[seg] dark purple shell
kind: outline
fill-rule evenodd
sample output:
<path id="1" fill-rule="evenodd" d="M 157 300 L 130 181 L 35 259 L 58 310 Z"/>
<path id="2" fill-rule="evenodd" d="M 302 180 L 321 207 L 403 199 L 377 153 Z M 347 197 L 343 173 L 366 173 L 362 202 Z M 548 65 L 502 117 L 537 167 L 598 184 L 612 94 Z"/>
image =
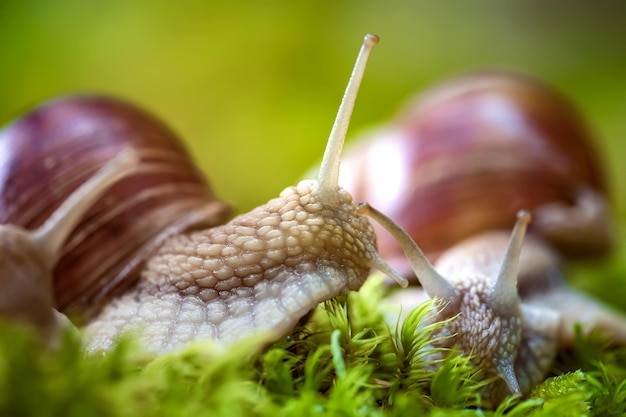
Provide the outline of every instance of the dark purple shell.
<path id="1" fill-rule="evenodd" d="M 111 98 L 92 96 L 78 96 L 58 99 L 42 105 L 6 127 L 0 133 L 0 224 L 11 223 L 33 230 L 42 224 L 66 197 L 113 156 L 130 147 L 136 149 L 142 161 L 139 172 L 118 182 L 90 209 L 65 244 L 54 272 L 54 289 L 57 309 L 70 314 L 76 314 L 85 319 L 98 310 L 113 295 L 134 284 L 142 261 L 168 236 L 190 228 L 204 227 L 222 223 L 229 214 L 229 207 L 217 199 L 177 137 L 157 119 L 130 104 Z"/>

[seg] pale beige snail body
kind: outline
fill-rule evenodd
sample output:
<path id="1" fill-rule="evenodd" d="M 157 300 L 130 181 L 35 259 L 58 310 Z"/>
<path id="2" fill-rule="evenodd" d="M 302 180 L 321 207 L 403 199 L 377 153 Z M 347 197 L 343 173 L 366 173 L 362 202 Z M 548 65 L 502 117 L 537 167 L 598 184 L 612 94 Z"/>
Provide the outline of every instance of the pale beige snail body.
<path id="1" fill-rule="evenodd" d="M 413 267 L 423 288 L 398 291 L 390 300 L 407 312 L 427 298 L 440 298 L 445 306 L 434 320 L 456 317 L 444 333 L 455 336 L 442 342 L 447 346 L 458 345 L 486 375 L 500 378 L 486 391 L 487 398 L 496 403 L 512 392 L 525 394 L 547 374 L 558 349 L 573 344 L 575 325 L 582 325 L 584 332 L 599 328 L 615 343 L 626 343 L 626 316 L 567 286 L 561 274 L 561 262 L 564 257 L 596 256 L 605 253 L 612 245 L 612 226 L 606 202 L 603 176 L 592 149 L 588 132 L 573 109 L 558 95 L 539 83 L 522 76 L 504 73 L 481 73 L 450 82 L 425 94 L 406 108 L 397 119 L 375 131 L 348 151 L 344 159 L 342 183 L 359 199 L 364 199 L 380 207 L 410 234 L 434 263 L 434 268 L 425 256 Z M 380 253 L 403 273 L 409 272 L 405 258 L 399 257 L 399 246 L 382 233 L 379 240 Z M 533 223 L 527 214 L 521 215 L 512 237 L 507 229 L 512 223 L 515 211 L 526 208 L 533 213 Z M 521 241 L 528 225 L 530 233 L 523 245 Z"/>

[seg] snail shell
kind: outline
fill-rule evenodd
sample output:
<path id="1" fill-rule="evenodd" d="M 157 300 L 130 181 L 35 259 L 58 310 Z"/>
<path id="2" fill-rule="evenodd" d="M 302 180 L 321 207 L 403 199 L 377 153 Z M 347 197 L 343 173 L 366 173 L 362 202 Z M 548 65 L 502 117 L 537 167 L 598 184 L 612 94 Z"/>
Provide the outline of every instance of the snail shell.
<path id="1" fill-rule="evenodd" d="M 0 166 L 0 224 L 15 224 L 32 231 L 42 225 L 67 197 L 108 161 L 122 151 L 131 149 L 141 156 L 141 163 L 135 175 L 122 179 L 94 204 L 63 246 L 61 255 L 54 269 L 54 295 L 56 307 L 61 311 L 88 320 L 117 294 L 134 285 L 144 261 L 166 237 L 191 228 L 204 227 L 222 223 L 229 214 L 229 207 L 214 196 L 205 180 L 175 135 L 158 120 L 128 103 L 111 98 L 91 96 L 76 96 L 54 100 L 35 109 L 0 132 L 1 161 Z"/>
<path id="2" fill-rule="evenodd" d="M 534 218 L 530 231 L 546 237 L 563 253 L 578 257 L 604 254 L 611 246 L 611 228 L 605 202 L 606 184 L 589 132 L 572 106 L 552 89 L 526 76 L 502 72 L 483 72 L 452 80 L 412 100 L 390 123 L 368 135 L 347 151 L 344 160 L 341 181 L 356 199 L 369 201 L 407 230 L 431 259 L 457 242 L 486 230 L 512 228 L 516 212 L 522 209 L 532 210 Z M 409 271 L 396 243 L 385 234 L 378 233 L 381 254 L 404 273 Z"/>

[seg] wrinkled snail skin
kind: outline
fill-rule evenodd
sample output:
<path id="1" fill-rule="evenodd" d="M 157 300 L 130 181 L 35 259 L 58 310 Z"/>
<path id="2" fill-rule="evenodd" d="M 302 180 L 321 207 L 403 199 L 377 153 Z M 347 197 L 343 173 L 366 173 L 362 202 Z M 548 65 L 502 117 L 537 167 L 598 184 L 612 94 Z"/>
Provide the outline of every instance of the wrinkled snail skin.
<path id="1" fill-rule="evenodd" d="M 270 337 L 284 334 L 294 327 L 299 319 L 320 302 L 351 290 L 358 290 L 369 274 L 375 235 L 367 219 L 358 215 L 349 195 L 342 191 L 342 201 L 337 205 L 324 203 L 317 198 L 317 181 L 306 181 L 283 191 L 280 197 L 244 215 L 237 217 L 227 224 L 210 229 L 176 236 L 168 240 L 157 254 L 148 262 L 137 287 L 111 303 L 85 330 L 90 349 L 108 348 L 118 335 L 135 327 L 142 327 L 141 337 L 151 349 L 165 351 L 177 348 L 195 339 L 218 340 L 227 344 L 257 332 L 267 332 Z"/>
<path id="2" fill-rule="evenodd" d="M 434 320 L 458 315 L 447 331 L 458 336 L 442 343 L 449 347 L 456 344 L 464 352 L 471 355 L 473 363 L 484 372 L 485 377 L 502 376 L 491 385 L 485 395 L 486 399 L 497 403 L 512 393 L 527 394 L 533 386 L 542 381 L 551 367 L 557 350 L 558 334 L 561 318 L 559 313 L 541 305 L 533 306 L 527 304 L 516 292 L 514 298 L 500 306 L 489 305 L 493 295 L 489 291 L 498 275 L 509 237 L 504 233 L 492 232 L 468 239 L 444 253 L 435 265 L 435 269 L 458 289 L 461 295 L 460 307 L 444 309 Z M 551 251 L 538 241 L 531 238 L 526 241 L 520 255 L 517 287 L 527 272 L 522 266 L 526 262 L 530 262 L 531 268 L 550 267 L 556 258 L 548 259 Z M 541 252 L 538 264 L 528 257 L 529 252 Z M 543 249 L 548 249 L 547 256 Z"/>
<path id="3" fill-rule="evenodd" d="M 438 302 L 430 322 L 452 319 L 436 336 L 446 336 L 433 343 L 437 346 L 449 348 L 455 346 L 463 353 L 469 355 L 473 364 L 481 371 L 483 379 L 493 378 L 493 382 L 486 386 L 482 391 L 483 406 L 494 406 L 513 393 L 526 395 L 532 387 L 544 379 L 551 366 L 556 353 L 558 331 L 561 321 L 559 313 L 544 307 L 527 305 L 519 296 L 517 289 L 518 279 L 539 269 L 551 268 L 555 259 L 550 249 L 544 253 L 545 245 L 531 237 L 522 245 L 525 229 L 530 219 L 529 213 L 522 213 L 511 238 L 506 232 L 491 232 L 468 239 L 444 252 L 432 268 L 425 257 L 420 260 L 424 273 L 418 275 L 420 279 L 426 275 L 432 275 L 450 287 L 443 291 L 432 291 L 427 281 L 423 289 L 412 288 L 396 292 L 386 302 L 400 307 L 406 313 L 428 298 L 436 298 Z M 539 254 L 536 263 L 525 263 L 537 250 Z"/>
<path id="4" fill-rule="evenodd" d="M 221 226 L 195 232 L 179 234 L 167 240 L 155 256 L 148 260 L 137 286 L 109 304 L 85 329 L 88 350 L 95 351 L 108 348 L 123 334 L 137 329 L 139 337 L 150 350 L 167 351 L 179 348 L 192 340 L 209 339 L 228 344 L 256 333 L 267 334 L 268 341 L 286 333 L 307 313 L 321 302 L 342 293 L 360 288 L 372 268 L 380 264 L 374 232 L 368 220 L 360 214 L 350 195 L 338 186 L 340 156 L 355 98 L 371 48 L 377 43 L 378 37 L 367 35 L 361 50 L 333 127 L 317 180 L 307 180 L 284 190 L 279 197 Z"/>

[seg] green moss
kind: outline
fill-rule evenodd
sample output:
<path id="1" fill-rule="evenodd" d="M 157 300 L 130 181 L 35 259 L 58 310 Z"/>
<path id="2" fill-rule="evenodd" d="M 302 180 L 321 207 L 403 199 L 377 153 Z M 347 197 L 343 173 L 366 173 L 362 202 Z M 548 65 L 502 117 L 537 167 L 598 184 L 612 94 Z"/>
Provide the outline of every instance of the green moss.
<path id="1" fill-rule="evenodd" d="M 457 352 L 429 347 L 434 333 L 442 324 L 423 325 L 433 305 L 427 303 L 410 312 L 401 327 L 389 326 L 379 302 L 383 292 L 380 280 L 372 279 L 360 292 L 327 302 L 318 308 L 307 325 L 296 329 L 288 336 L 263 350 L 252 351 L 250 346 L 260 346 L 252 339 L 225 350 L 211 343 L 196 343 L 181 351 L 157 357 L 140 352 L 129 340 L 123 340 L 109 353 L 86 357 L 77 340 L 68 334 L 59 350 L 52 352 L 42 349 L 30 334 L 6 323 L 1 326 L 0 349 L 0 416 L 236 416 L 291 416 L 295 415 L 398 416 L 415 415 L 450 416 L 545 416 L 622 415 L 626 410 L 626 350 L 610 349 L 599 337 L 578 338 L 575 348 L 561 356 L 555 368 L 557 374 L 536 387 L 528 399 L 511 398 L 494 411 L 481 410 L 479 373 Z"/>

